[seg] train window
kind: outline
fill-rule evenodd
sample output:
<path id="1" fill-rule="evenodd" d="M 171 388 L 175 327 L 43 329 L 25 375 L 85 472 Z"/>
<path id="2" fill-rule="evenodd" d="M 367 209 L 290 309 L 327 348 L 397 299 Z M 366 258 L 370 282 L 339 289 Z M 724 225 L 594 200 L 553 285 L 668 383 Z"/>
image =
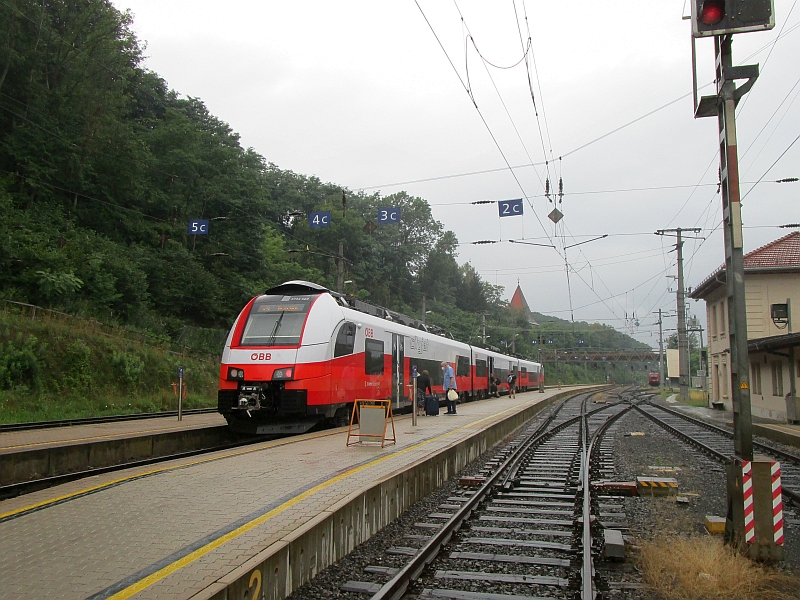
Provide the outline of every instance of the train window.
<path id="1" fill-rule="evenodd" d="M 476 359 L 475 364 L 476 362 L 476 377 L 487 377 L 487 361 L 482 359 Z"/>
<path id="2" fill-rule="evenodd" d="M 350 322 L 345 322 L 340 328 L 336 338 L 334 350 L 334 357 L 338 357 L 352 354 L 354 350 L 356 329 L 355 323 Z"/>
<path id="3" fill-rule="evenodd" d="M 308 301 L 296 301 L 292 297 L 266 296 L 256 301 L 252 307 L 240 342 L 240 346 L 271 346 L 296 345 L 300 343 L 300 339 L 308 310 L 310 305 Z"/>
<path id="4" fill-rule="evenodd" d="M 365 339 L 365 373 L 368 375 L 382 375 L 384 372 L 384 345 L 383 341 L 371 339 Z"/>
<path id="5" fill-rule="evenodd" d="M 418 358 L 410 358 L 410 366 L 417 366 L 418 372 L 420 374 L 425 370 L 427 370 L 431 379 L 431 384 L 434 386 L 443 384 L 443 374 L 440 365 L 440 361 Z"/>
<path id="6" fill-rule="evenodd" d="M 527 373 L 527 368 L 525 367 L 521 367 L 521 377 L 524 378 Z"/>
<path id="7" fill-rule="evenodd" d="M 469 357 L 461 356 L 456 356 L 456 376 L 461 377 L 466 377 L 470 375 L 470 362 Z"/>

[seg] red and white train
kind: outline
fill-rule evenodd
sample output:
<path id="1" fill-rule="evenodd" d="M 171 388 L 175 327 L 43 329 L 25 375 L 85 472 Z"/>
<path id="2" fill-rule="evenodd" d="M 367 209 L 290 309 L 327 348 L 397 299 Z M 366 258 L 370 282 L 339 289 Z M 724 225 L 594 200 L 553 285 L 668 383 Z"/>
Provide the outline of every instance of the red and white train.
<path id="1" fill-rule="evenodd" d="M 500 388 L 505 390 L 508 372 L 516 373 L 518 390 L 544 389 L 544 374 L 541 364 L 462 343 L 431 331 L 419 322 L 394 312 L 341 295 L 310 282 L 290 281 L 273 288 L 251 300 L 240 313 L 227 338 L 221 361 L 218 410 L 233 428 L 246 433 L 267 434 L 301 433 L 325 421 L 335 425 L 346 425 L 355 399 L 391 399 L 394 411 L 411 407 L 411 374 L 414 366 L 419 373 L 428 370 L 435 391 L 443 395 L 441 361 L 449 362 L 455 370 L 458 391 L 463 401 L 488 397 L 492 375 L 501 382 Z"/>

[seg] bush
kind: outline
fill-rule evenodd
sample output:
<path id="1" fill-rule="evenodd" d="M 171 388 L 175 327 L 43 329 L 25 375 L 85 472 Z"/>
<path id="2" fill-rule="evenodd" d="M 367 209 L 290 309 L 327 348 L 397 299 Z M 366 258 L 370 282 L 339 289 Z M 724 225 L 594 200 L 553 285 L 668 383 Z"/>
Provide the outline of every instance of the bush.
<path id="1" fill-rule="evenodd" d="M 0 389 L 10 389 L 19 385 L 38 386 L 40 368 L 37 353 L 38 341 L 35 336 L 29 336 L 25 339 L 20 333 L 14 341 L 9 341 L 5 344 L 0 343 Z"/>

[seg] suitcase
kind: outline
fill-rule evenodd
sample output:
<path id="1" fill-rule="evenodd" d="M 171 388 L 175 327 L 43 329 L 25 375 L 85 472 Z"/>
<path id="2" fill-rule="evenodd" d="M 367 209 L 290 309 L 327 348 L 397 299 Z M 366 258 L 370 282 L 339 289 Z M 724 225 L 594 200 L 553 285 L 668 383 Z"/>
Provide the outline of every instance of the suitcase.
<path id="1" fill-rule="evenodd" d="M 435 395 L 430 395 L 425 397 L 425 412 L 427 416 L 439 416 L 439 398 Z"/>

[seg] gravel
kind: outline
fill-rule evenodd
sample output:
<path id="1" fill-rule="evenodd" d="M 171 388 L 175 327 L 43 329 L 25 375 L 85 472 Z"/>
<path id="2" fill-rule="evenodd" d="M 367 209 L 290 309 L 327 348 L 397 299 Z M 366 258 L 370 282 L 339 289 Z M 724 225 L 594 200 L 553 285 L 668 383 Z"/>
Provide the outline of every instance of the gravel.
<path id="1" fill-rule="evenodd" d="M 595 565 L 602 579 L 614 585 L 605 591 L 606 597 L 622 600 L 656 598 L 644 589 L 641 574 L 636 566 L 637 544 L 660 533 L 694 534 L 705 535 L 704 520 L 706 515 L 725 515 L 726 498 L 724 466 L 675 438 L 650 420 L 632 410 L 610 428 L 605 437 L 604 477 L 617 481 L 635 481 L 637 476 L 671 477 L 678 481 L 680 495 L 688 498 L 688 504 L 677 503 L 675 496 L 610 498 L 600 499 L 601 503 L 623 506 L 610 512 L 624 513 L 628 529 L 623 531 L 629 551 L 627 560 L 619 562 L 598 558 Z M 433 521 L 431 513 L 441 512 L 440 504 L 448 504 L 448 498 L 464 493 L 457 483 L 461 476 L 479 474 L 486 463 L 503 450 L 512 439 L 508 438 L 465 468 L 434 493 L 413 505 L 397 520 L 289 596 L 293 600 L 312 600 L 321 598 L 366 599 L 364 594 L 340 591 L 348 580 L 384 584 L 389 579 L 386 575 L 369 573 L 364 570 L 368 565 L 401 568 L 409 560 L 408 556 L 387 554 L 388 547 L 421 547 L 426 540 L 406 538 L 407 533 L 425 533 L 413 527 L 415 523 Z M 779 568 L 795 573 L 800 566 L 800 517 L 794 506 L 785 504 L 786 560 Z M 565 590 L 558 588 L 538 588 L 537 595 L 563 596 Z M 546 574 L 546 570 L 536 566 L 536 574 Z M 467 582 L 459 582 L 459 588 L 468 589 Z M 631 432 L 643 432 L 644 436 L 632 436 Z"/>

